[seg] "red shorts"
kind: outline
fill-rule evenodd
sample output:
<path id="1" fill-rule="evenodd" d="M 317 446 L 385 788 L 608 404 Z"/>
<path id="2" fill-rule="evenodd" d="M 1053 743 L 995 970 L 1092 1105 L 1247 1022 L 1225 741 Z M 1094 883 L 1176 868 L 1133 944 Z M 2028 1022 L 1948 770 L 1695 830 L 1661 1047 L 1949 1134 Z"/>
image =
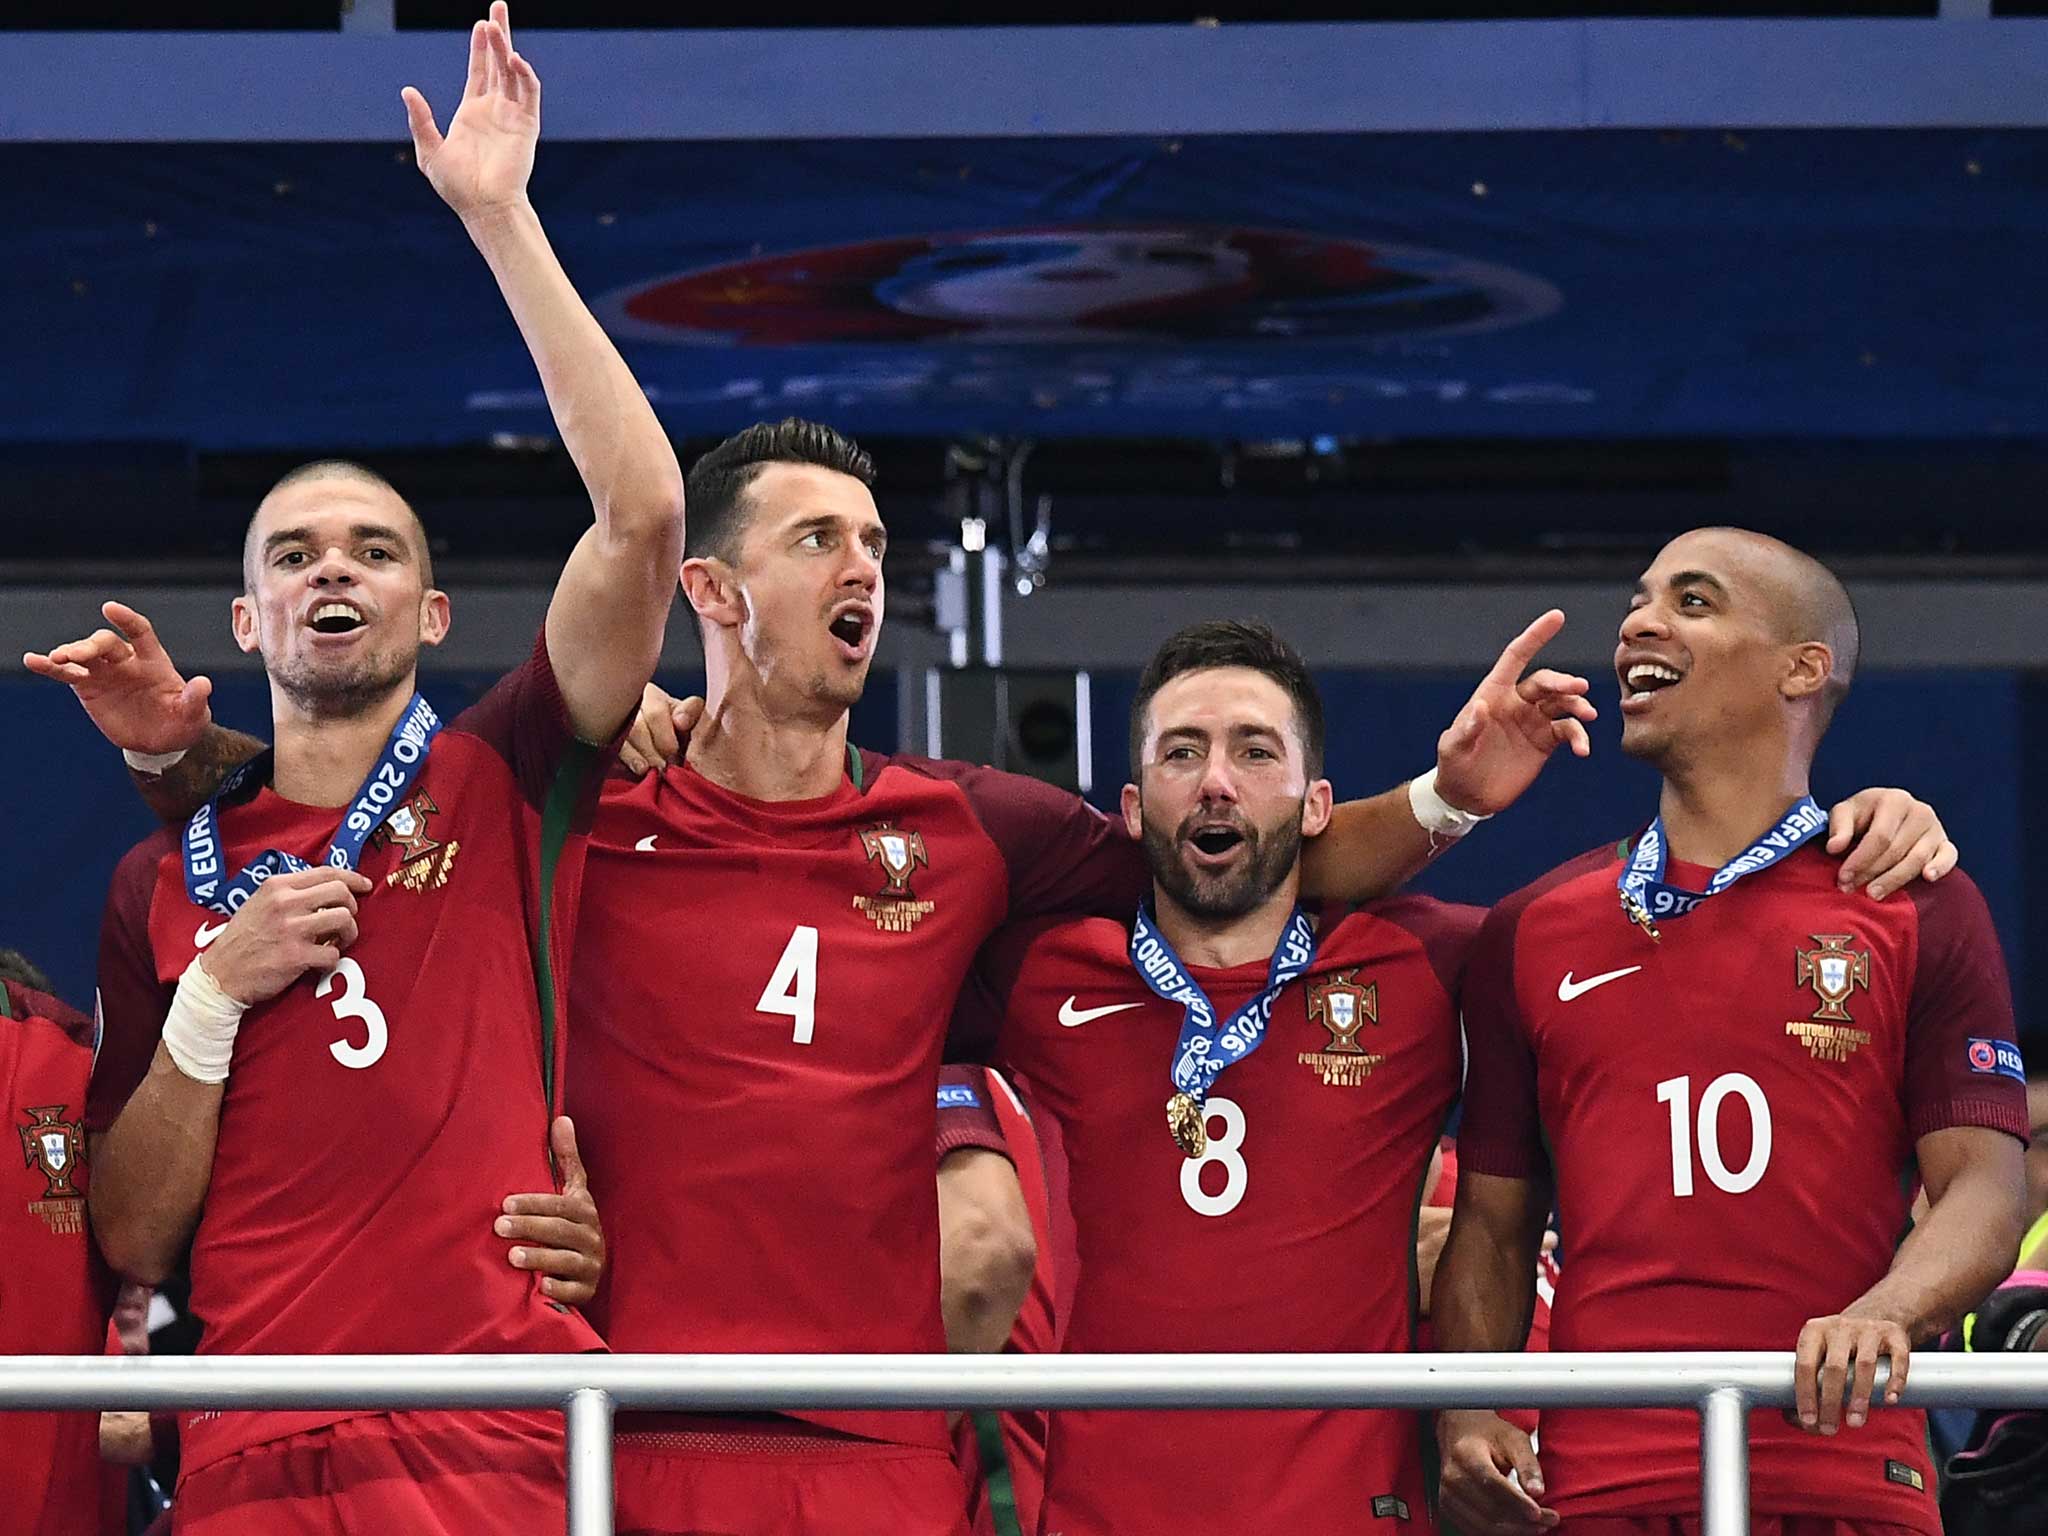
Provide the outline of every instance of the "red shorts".
<path id="1" fill-rule="evenodd" d="M 537 1410 L 406 1412 L 355 1418 L 246 1449 L 180 1478 L 173 1529 L 177 1536 L 552 1536 L 565 1528 L 564 1437 L 561 1415 Z"/>
<path id="2" fill-rule="evenodd" d="M 944 1451 L 810 1431 L 807 1426 L 705 1418 L 702 1429 L 619 1433 L 615 1461 L 617 1536 L 968 1536 L 965 1488 L 958 1468 Z"/>
<path id="3" fill-rule="evenodd" d="M 1811 1515 L 1750 1514 L 1750 1536 L 1920 1536 L 1919 1528 L 1887 1522 Z M 1556 1536 L 1701 1536 L 1701 1522 L 1698 1516 L 1653 1515 L 1645 1516 L 1596 1515 L 1564 1518 L 1555 1530 Z"/>

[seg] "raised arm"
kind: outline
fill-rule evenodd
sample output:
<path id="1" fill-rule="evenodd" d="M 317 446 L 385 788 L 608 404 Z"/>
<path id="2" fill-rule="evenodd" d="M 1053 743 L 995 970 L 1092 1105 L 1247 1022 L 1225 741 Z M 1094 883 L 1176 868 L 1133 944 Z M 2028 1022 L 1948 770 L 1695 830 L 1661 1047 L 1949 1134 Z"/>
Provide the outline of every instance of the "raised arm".
<path id="1" fill-rule="evenodd" d="M 683 538 L 683 478 L 672 447 L 644 393 L 563 270 L 526 195 L 540 125 L 540 83 L 532 66 L 512 48 L 507 7 L 499 0 L 471 32 L 467 87 L 444 137 L 422 93 L 409 86 L 402 92 L 420 170 L 459 217 L 494 275 L 540 374 L 555 423 L 591 497 L 596 523 L 581 537 L 557 585 L 546 621 L 548 654 L 578 736 L 590 741 L 607 741 L 629 717 L 656 666 L 680 564 Z"/>

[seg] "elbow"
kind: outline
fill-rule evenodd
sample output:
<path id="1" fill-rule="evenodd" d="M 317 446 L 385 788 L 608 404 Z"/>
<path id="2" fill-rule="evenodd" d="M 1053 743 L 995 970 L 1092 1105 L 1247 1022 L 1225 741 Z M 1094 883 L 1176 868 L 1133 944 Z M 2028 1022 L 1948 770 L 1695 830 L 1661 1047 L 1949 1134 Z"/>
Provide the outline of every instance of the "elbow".
<path id="1" fill-rule="evenodd" d="M 102 1202 L 88 1201 L 94 1238 L 107 1265 L 122 1277 L 153 1289 L 165 1282 L 174 1271 L 179 1256 L 177 1246 L 164 1241 L 143 1223 L 117 1212 L 110 1212 Z"/>
<path id="2" fill-rule="evenodd" d="M 949 1237 L 943 1264 L 948 1316 L 971 1320 L 973 1332 L 1008 1331 L 1028 1295 L 1036 1268 L 1037 1246 L 1030 1228 L 982 1217 L 966 1223 Z"/>

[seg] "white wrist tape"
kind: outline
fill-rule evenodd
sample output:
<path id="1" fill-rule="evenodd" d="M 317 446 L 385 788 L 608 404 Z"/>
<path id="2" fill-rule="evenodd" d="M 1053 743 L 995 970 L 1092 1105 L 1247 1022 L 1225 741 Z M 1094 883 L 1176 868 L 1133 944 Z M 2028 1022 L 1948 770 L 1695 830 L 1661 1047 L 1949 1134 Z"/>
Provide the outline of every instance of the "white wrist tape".
<path id="1" fill-rule="evenodd" d="M 165 753 L 145 753 L 123 748 L 122 754 L 127 765 L 136 772 L 151 776 L 159 776 L 175 765 L 187 755 L 187 748 Z"/>
<path id="2" fill-rule="evenodd" d="M 1436 790 L 1437 770 L 1433 768 L 1409 782 L 1409 800 L 1417 823 L 1430 833 L 1433 841 L 1438 838 L 1458 839 L 1491 816 L 1471 813 L 1450 805 Z"/>
<path id="3" fill-rule="evenodd" d="M 179 1071 L 198 1082 L 221 1083 L 227 1079 L 236 1035 L 246 1007 L 226 993 L 195 958 L 181 976 L 162 1033 L 162 1041 Z"/>

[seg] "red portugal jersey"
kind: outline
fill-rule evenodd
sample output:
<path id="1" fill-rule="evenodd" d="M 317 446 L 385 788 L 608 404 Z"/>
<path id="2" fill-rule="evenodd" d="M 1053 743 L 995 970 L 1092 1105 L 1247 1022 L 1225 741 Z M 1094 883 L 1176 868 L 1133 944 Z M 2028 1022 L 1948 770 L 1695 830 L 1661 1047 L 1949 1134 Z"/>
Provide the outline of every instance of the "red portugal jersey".
<path id="1" fill-rule="evenodd" d="M 1033 1087 L 1035 1105 L 1061 1125 L 1079 1267 L 1064 1348 L 1088 1352 L 1407 1351 L 1414 1326 L 1413 1233 L 1425 1175 L 1459 1083 L 1460 1053 L 1454 997 L 1477 910 L 1406 897 L 1326 921 L 1312 969 L 1280 994 L 1262 1047 L 1224 1072 L 1207 1100 L 1208 1152 L 1190 1161 L 1169 1138 L 1164 1111 L 1183 1010 L 1155 995 L 1132 968 L 1126 923 L 1094 919 L 1023 929 L 1001 940 L 984 968 L 1000 1006 L 1000 1052 Z M 1044 1536 L 1182 1536 L 1187 1530 L 1296 1531 L 1324 1536 L 1429 1530 L 1416 1415 L 1392 1411 L 1178 1411 L 1153 1413 L 1060 1411 L 1050 1415 Z M 1263 961 L 1223 971 L 1189 968 L 1225 1018 L 1263 989 L 1269 966 Z"/>
<path id="2" fill-rule="evenodd" d="M 577 1030 L 568 1097 L 594 1188 L 603 1192 L 610 1263 L 592 1318 L 616 1350 L 661 1352 L 943 1352 L 931 1131 L 933 1097 L 954 1000 L 977 948 L 1004 920 L 1063 910 L 1113 910 L 1136 901 L 1144 881 L 1142 855 L 1120 828 L 1073 796 L 1030 779 L 960 764 L 850 753 L 848 775 L 831 795 L 803 802 L 761 802 L 727 792 L 684 764 L 640 781 L 608 780 L 596 827 L 573 993 Z M 945 1449 L 940 1413 L 806 1412 L 802 1417 L 845 1432 Z"/>
<path id="3" fill-rule="evenodd" d="M 17 1141 L 0 1147 L 0 1165 L 8 1169 L 0 1222 L 0 1355 L 97 1355 L 104 1347 L 114 1288 L 88 1233 L 84 1202 L 89 1162 L 84 1106 L 94 1044 L 94 1022 L 55 999 L 8 981 L 0 982 L 0 1094 Z M 27 1536 L 104 1536 L 97 1412 L 5 1414 L 6 1450 L 0 1454 L 0 1506 L 7 1530 Z"/>
<path id="4" fill-rule="evenodd" d="M 572 1352 L 599 1346 L 584 1319 L 540 1294 L 536 1278 L 512 1268 L 490 1225 L 504 1196 L 555 1188 L 545 1145 L 560 1021 L 551 1007 L 567 962 L 587 824 L 605 753 L 576 743 L 543 645 L 530 660 L 439 733 L 405 803 L 366 846 L 359 869 L 377 885 L 360 903 L 360 936 L 331 974 L 307 977 L 243 1016 L 221 1111 L 213 1173 L 191 1253 L 192 1309 L 204 1324 L 201 1354 Z M 168 828 L 131 851 L 115 873 L 99 960 L 105 1041 L 93 1078 L 89 1123 L 96 1132 L 111 1124 L 147 1071 L 178 976 L 228 921 L 187 900 L 178 829 Z M 265 787 L 220 811 L 226 868 L 236 871 L 267 847 L 321 859 L 341 812 L 291 803 Z M 192 1470 L 247 1446 L 359 1415 L 339 1411 L 187 1415 L 183 1466 Z"/>
<path id="5" fill-rule="evenodd" d="M 1551 1348 L 1574 1350 L 1791 1350 L 1805 1321 L 1843 1309 L 1885 1275 L 1908 1219 L 1915 1139 L 1950 1126 L 1983 1126 L 2025 1136 L 2023 1085 L 1998 1069 L 2015 1036 L 2005 967 L 1985 903 L 1966 875 L 1912 885 L 1882 904 L 1836 889 L 1837 862 L 1810 845 L 1663 924 L 1655 944 L 1621 914 L 1616 887 L 1624 853 L 1610 846 L 1578 858 L 1495 908 L 1475 949 L 1463 1000 L 1471 1064 L 1459 1148 L 1463 1171 L 1526 1178 L 1552 1165 L 1565 1259 L 1552 1313 Z M 1753 1509 L 1883 1521 L 1934 1534 L 1940 1530 L 1922 1412 L 1891 1408 L 1829 1439 L 1804 1433 L 1771 1408 L 1749 1416 Z M 1691 1512 L 1699 1501 L 1699 1418 L 1690 1410 L 1545 1410 L 1541 1451 L 1551 1503 L 1565 1515 Z M 1703 891 L 1713 871 L 1672 863 L 1668 882 Z"/>

